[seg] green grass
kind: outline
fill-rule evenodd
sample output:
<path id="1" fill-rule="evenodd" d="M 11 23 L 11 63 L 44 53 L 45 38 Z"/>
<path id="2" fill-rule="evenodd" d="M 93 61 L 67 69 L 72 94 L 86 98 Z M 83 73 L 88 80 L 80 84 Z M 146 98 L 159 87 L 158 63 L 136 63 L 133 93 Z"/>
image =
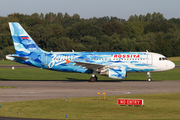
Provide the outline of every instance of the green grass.
<path id="1" fill-rule="evenodd" d="M 16 68 L 13 70 L 10 68 L 0 68 L 0 74 L 1 72 L 0 79 L 1 80 L 82 80 L 87 81 L 90 79 L 91 75 L 91 74 L 73 73 L 61 72 L 48 70 L 37 68 Z M 169 71 L 161 72 L 151 73 L 152 80 L 180 80 L 180 69 L 177 68 Z M 127 76 L 127 78 L 123 80 L 147 80 L 147 73 L 128 73 Z M 111 79 L 105 76 L 97 75 L 99 81 L 100 80 L 114 80 L 116 79 Z"/>
<path id="2" fill-rule="evenodd" d="M 0 65 L 24 65 L 13 61 L 7 60 L 0 60 Z"/>
<path id="3" fill-rule="evenodd" d="M 175 65 L 180 65 L 180 61 L 173 61 Z"/>
<path id="4" fill-rule="evenodd" d="M 180 109 L 180 103 L 179 105 L 180 97 L 180 93 L 166 93 L 162 94 L 158 94 L 136 95 L 127 95 L 111 96 L 107 96 L 107 100 L 98 100 L 98 97 L 71 98 L 70 98 L 66 101 L 63 99 L 40 100 L 30 101 L 23 101 L 23 104 L 20 104 L 20 100 L 19 102 L 14 102 L 2 103 L 2 107 L 0 109 L 0 116 L 16 117 L 33 118 L 56 119 L 65 119 L 65 115 L 67 114 L 68 119 L 179 119 L 180 117 L 179 111 Z M 120 98 L 133 98 L 144 99 L 144 107 L 122 106 L 117 106 L 117 99 Z M 18 110 L 19 114 L 17 116 L 17 112 Z M 103 96 L 100 97 L 103 98 Z"/>
<path id="5" fill-rule="evenodd" d="M 168 57 L 168 60 L 175 61 L 180 61 L 180 57 Z"/>
<path id="6" fill-rule="evenodd" d="M 180 57 L 169 57 L 168 60 L 170 60 L 174 62 L 176 66 L 177 65 L 180 65 Z"/>

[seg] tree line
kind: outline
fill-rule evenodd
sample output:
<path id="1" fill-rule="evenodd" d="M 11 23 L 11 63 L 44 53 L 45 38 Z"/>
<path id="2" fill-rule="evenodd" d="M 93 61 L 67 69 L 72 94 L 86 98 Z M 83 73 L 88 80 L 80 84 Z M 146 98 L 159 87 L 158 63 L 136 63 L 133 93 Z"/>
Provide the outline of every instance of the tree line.
<path id="1" fill-rule="evenodd" d="M 154 12 L 153 14 L 148 13 L 145 15 L 131 15 L 128 20 L 122 19 L 115 17 L 110 17 L 106 16 L 98 18 L 95 17 L 87 19 L 81 18 L 77 13 L 71 16 L 66 13 L 64 15 L 60 13 L 55 14 L 51 12 L 44 15 L 44 14 L 33 13 L 32 15 L 27 15 L 16 13 L 10 14 L 6 17 L 0 17 L 0 57 L 1 59 L 5 57 L 5 55 L 15 53 L 15 52 L 10 32 L 8 22 L 19 22 L 22 26 L 34 40 L 39 46 L 41 48 L 47 51 L 71 51 L 72 49 L 76 51 L 146 51 L 159 53 L 164 55 L 168 57 L 173 56 L 180 56 L 180 18 L 174 18 L 168 19 L 164 18 L 163 14 Z"/>

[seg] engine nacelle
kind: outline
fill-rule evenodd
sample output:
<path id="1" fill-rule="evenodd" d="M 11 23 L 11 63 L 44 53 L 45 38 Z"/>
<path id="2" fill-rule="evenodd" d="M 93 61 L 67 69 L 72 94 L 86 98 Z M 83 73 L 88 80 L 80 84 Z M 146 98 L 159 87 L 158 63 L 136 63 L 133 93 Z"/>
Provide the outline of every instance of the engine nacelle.
<path id="1" fill-rule="evenodd" d="M 101 75 L 108 76 L 109 78 L 118 79 L 122 79 L 126 78 L 126 68 L 124 67 L 119 68 L 121 67 L 112 67 L 114 68 L 110 68 L 103 72 L 100 72 Z"/>

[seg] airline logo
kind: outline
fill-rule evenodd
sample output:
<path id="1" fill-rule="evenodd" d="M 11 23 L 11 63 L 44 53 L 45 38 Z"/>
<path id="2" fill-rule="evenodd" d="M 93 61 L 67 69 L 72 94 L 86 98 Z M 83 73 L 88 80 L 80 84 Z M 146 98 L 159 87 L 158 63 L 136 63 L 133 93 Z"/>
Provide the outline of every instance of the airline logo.
<path id="1" fill-rule="evenodd" d="M 24 40 L 28 40 L 30 38 L 27 36 L 21 36 L 21 39 Z"/>
<path id="2" fill-rule="evenodd" d="M 51 56 L 52 59 L 48 65 L 49 68 L 51 68 L 55 65 L 56 66 L 64 63 L 69 64 L 70 62 L 72 62 L 67 59 L 77 58 L 80 56 L 68 55 L 60 55 L 60 56 L 55 54 Z"/>
<path id="3" fill-rule="evenodd" d="M 136 54 L 116 54 L 112 56 L 115 58 L 140 58 L 140 55 Z"/>

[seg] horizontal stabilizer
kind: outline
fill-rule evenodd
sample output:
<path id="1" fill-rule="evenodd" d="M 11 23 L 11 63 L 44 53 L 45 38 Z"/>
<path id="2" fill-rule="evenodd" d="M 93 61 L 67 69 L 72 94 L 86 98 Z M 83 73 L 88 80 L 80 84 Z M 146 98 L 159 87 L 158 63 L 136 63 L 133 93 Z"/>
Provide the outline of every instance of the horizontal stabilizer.
<path id="1" fill-rule="evenodd" d="M 28 60 L 30 58 L 26 57 L 22 57 L 13 55 L 6 55 L 6 59 L 10 60 L 19 59 L 24 60 Z"/>

